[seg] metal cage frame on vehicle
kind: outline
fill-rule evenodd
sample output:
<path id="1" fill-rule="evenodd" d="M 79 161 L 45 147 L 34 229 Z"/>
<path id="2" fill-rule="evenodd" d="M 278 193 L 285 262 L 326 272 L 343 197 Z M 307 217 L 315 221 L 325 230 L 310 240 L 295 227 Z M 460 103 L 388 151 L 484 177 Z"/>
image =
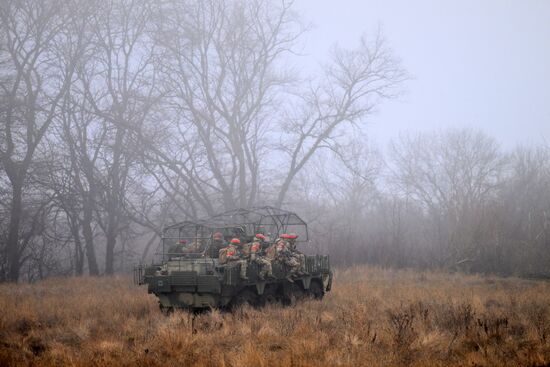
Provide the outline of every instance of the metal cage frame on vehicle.
<path id="1" fill-rule="evenodd" d="M 162 252 L 163 258 L 171 253 L 166 251 L 167 242 L 176 240 L 197 241 L 203 241 L 207 244 L 212 238 L 212 234 L 216 232 L 221 232 L 226 240 L 233 236 L 245 240 L 251 240 L 254 235 L 262 232 L 269 235 L 273 240 L 282 234 L 294 231 L 300 232 L 300 236 L 296 242 L 307 242 L 309 238 L 307 223 L 293 212 L 269 206 L 262 206 L 260 207 L 242 208 L 231 210 L 212 216 L 196 220 L 188 220 L 180 222 L 164 227 L 162 233 Z M 206 251 L 208 245 L 202 250 Z"/>

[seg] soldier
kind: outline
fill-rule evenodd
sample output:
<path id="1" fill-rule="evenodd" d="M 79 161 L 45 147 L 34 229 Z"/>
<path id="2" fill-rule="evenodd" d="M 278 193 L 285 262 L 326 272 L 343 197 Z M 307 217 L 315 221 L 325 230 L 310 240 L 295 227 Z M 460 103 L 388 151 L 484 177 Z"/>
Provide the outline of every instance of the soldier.
<path id="1" fill-rule="evenodd" d="M 285 239 L 289 235 L 283 234 L 275 242 L 275 246 L 276 260 L 288 266 L 289 268 L 289 272 L 286 277 L 289 282 L 293 282 L 292 278 L 298 274 L 300 270 L 300 263 L 296 257 L 292 253 L 289 247 L 290 247 L 288 243 Z"/>
<path id="2" fill-rule="evenodd" d="M 179 241 L 170 247 L 168 251 L 168 255 L 171 257 L 173 256 L 177 256 L 184 253 L 186 248 L 187 240 L 183 239 L 180 239 Z"/>
<path id="3" fill-rule="evenodd" d="M 233 238 L 228 245 L 228 246 L 221 250 L 220 251 L 220 264 L 230 263 L 232 262 L 240 264 L 240 277 L 243 279 L 249 279 L 246 275 L 247 267 L 247 261 L 244 257 L 243 251 L 240 239 L 236 238 Z"/>
<path id="4" fill-rule="evenodd" d="M 190 253 L 197 253 L 201 252 L 202 242 L 201 240 L 197 239 L 194 240 L 194 241 L 185 248 L 184 252 L 189 254 Z"/>
<path id="5" fill-rule="evenodd" d="M 270 245 L 265 249 L 266 256 L 265 256 L 268 261 L 272 262 L 277 260 L 277 245 L 276 241 Z"/>
<path id="6" fill-rule="evenodd" d="M 235 256 L 236 252 L 236 248 L 230 244 L 226 246 L 219 250 L 218 260 L 220 265 L 224 265 L 228 263 L 229 257 Z"/>
<path id="7" fill-rule="evenodd" d="M 265 257 L 261 255 L 263 246 L 262 246 L 266 239 L 264 235 L 259 233 L 255 235 L 253 242 L 250 245 L 249 251 L 250 257 L 250 261 L 257 263 L 260 267 L 260 271 L 259 276 L 261 279 L 265 279 L 265 277 L 273 278 L 272 269 L 272 265 L 270 260 Z"/>
<path id="8" fill-rule="evenodd" d="M 224 244 L 223 235 L 221 232 L 217 232 L 212 235 L 212 239 L 211 244 L 208 251 L 210 257 L 214 258 L 218 256 L 220 250 L 225 247 Z"/>
<path id="9" fill-rule="evenodd" d="M 285 239 L 288 244 L 288 247 L 291 253 L 291 256 L 295 258 L 300 264 L 300 269 L 299 267 L 298 274 L 300 275 L 304 275 L 305 271 L 305 255 L 297 249 L 296 245 L 296 241 L 299 235 L 292 233 L 288 234 L 284 234 L 280 236 Z"/>

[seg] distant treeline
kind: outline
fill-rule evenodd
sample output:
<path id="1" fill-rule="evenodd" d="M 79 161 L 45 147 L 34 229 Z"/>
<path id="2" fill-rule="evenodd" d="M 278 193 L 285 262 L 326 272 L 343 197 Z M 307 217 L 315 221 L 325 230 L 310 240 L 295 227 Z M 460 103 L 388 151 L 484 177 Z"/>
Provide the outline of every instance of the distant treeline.
<path id="1" fill-rule="evenodd" d="M 304 203 L 315 220 L 312 230 L 321 247 L 332 255 L 333 262 L 339 264 L 367 263 L 397 267 L 442 268 L 466 271 L 538 277 L 550 277 L 550 151 L 549 147 L 517 148 L 507 152 L 500 148 L 494 139 L 482 133 L 469 130 L 452 130 L 427 134 L 402 135 L 391 143 L 384 158 L 373 168 L 376 157 L 372 154 L 363 160 L 357 156 L 350 171 L 340 171 L 332 175 L 321 174 L 322 177 L 332 177 L 322 184 L 328 192 Z"/>
<path id="2" fill-rule="evenodd" d="M 292 2 L 254 1 L 147 0 L 13 0 L 0 3 L 0 281 L 32 280 L 56 275 L 109 274 L 130 269 L 133 263 L 152 260 L 163 225 L 206 216 L 225 210 L 267 204 L 294 210 L 311 223 L 310 233 L 317 250 L 330 252 L 334 264 L 366 262 L 390 266 L 446 267 L 474 271 L 527 274 L 544 272 L 549 262 L 549 162 L 547 149 L 521 149 L 505 153 L 492 138 L 474 131 L 450 131 L 427 135 L 403 135 L 384 153 L 368 147 L 363 129 L 382 100 L 398 96 L 408 76 L 380 33 L 360 39 L 355 49 L 333 48 L 331 57 L 312 76 L 291 68 L 307 28 L 292 7 Z"/>

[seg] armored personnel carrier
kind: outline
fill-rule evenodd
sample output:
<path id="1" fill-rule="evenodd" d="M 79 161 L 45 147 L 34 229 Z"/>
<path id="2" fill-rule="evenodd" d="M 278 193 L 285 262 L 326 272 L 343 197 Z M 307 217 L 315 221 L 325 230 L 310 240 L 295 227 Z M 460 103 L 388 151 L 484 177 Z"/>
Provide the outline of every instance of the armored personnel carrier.
<path id="1" fill-rule="evenodd" d="M 200 220 L 177 223 L 164 228 L 159 253 L 160 258 L 157 263 L 150 265 L 139 265 L 134 270 L 134 282 L 140 285 L 147 284 L 148 292 L 155 294 L 159 300 L 160 309 L 166 313 L 178 308 L 194 311 L 214 308 L 229 309 L 246 303 L 254 307 L 272 303 L 292 304 L 301 298 L 310 297 L 320 299 L 331 289 L 332 277 L 328 256 L 320 255 L 304 255 L 303 271 L 291 278 L 288 275 L 290 269 L 282 262 L 272 261 L 273 276 L 265 279 L 260 275 L 260 265 L 251 261 L 246 268 L 246 278 L 241 276 L 241 264 L 234 262 L 219 264 L 218 255 L 220 247 L 224 246 L 232 239 L 237 238 L 244 243 L 251 242 L 256 234 L 263 233 L 272 241 L 285 233 L 298 233 L 297 245 L 298 249 L 309 240 L 307 224 L 295 213 L 271 207 L 255 207 L 246 209 L 238 209 Z"/>

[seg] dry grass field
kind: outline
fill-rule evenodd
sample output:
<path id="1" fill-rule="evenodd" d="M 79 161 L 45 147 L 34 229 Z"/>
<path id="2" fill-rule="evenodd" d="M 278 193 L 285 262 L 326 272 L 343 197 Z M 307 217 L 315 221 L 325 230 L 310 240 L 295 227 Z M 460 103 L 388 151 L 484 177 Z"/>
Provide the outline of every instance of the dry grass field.
<path id="1" fill-rule="evenodd" d="M 154 297 L 147 294 L 145 288 L 132 285 L 129 277 L 52 279 L 31 285 L 0 285 L 0 365 L 93 366 L 115 365 L 202 366 L 356 366 L 360 365 L 377 366 L 542 366 L 550 363 L 550 286 L 548 282 L 454 274 L 383 270 L 364 267 L 337 270 L 333 291 L 322 301 L 305 301 L 293 307 L 272 306 L 261 310 L 241 309 L 232 314 L 215 312 L 194 317 L 184 312 L 177 312 L 167 317 L 160 314 Z"/>

